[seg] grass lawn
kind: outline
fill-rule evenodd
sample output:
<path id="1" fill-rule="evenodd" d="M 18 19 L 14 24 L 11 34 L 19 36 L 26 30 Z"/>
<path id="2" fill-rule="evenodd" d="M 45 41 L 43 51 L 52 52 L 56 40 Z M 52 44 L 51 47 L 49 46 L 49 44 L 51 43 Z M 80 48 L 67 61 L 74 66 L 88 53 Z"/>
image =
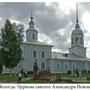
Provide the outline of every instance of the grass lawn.
<path id="1" fill-rule="evenodd" d="M 14 74 L 13 73 L 10 77 L 10 74 L 0 74 L 0 81 L 17 81 L 18 79 L 18 77 Z M 79 80 L 80 82 L 81 78 L 79 77 L 74 77 L 67 73 L 63 73 L 59 74 L 60 79 L 63 80 Z M 31 79 L 23 81 L 22 83 L 48 83 L 48 81 L 38 80 L 34 80 L 32 79 L 34 74 L 31 73 L 27 75 L 27 78 L 31 78 Z M 83 77 L 82 78 L 86 77 L 87 79 L 87 77 L 90 78 L 90 73 L 88 73 Z M 89 81 L 90 81 L 90 80 L 89 79 Z"/>
<path id="2" fill-rule="evenodd" d="M 89 77 L 90 79 L 90 73 L 88 73 L 87 72 L 86 77 Z"/>
<path id="3" fill-rule="evenodd" d="M 90 77 L 90 73 L 87 73 L 86 76 L 82 77 L 74 77 L 67 73 L 61 73 L 60 75 L 59 73 L 59 78 L 60 76 L 61 80 L 73 80 L 82 81 L 84 84 L 85 80 L 84 82 L 83 78 L 88 77 Z M 29 79 L 31 80 L 27 80 L 22 83 L 42 83 L 45 81 L 41 80 L 37 80 Z M 29 75 L 28 75 L 31 79 L 33 76 L 33 74 Z M 48 83 L 48 81 L 47 81 L 44 83 Z"/>
<path id="4" fill-rule="evenodd" d="M 42 81 L 38 80 L 28 79 L 30 80 L 23 81 L 23 83 L 42 83 Z"/>
<path id="5" fill-rule="evenodd" d="M 81 80 L 81 78 L 80 77 L 76 77 L 69 75 L 71 74 L 65 73 L 61 73 L 60 76 L 61 79 L 70 80 Z"/>
<path id="6" fill-rule="evenodd" d="M 13 81 L 17 80 L 17 76 L 15 74 L 11 74 L 11 77 L 10 74 L 0 74 L 0 81 Z"/>

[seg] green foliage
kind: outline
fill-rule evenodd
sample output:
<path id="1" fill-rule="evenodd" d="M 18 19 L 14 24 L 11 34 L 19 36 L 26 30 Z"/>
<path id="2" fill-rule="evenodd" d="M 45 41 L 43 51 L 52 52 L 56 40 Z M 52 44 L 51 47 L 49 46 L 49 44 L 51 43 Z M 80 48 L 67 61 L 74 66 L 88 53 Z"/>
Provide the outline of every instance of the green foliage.
<path id="1" fill-rule="evenodd" d="M 71 71 L 66 71 L 68 72 L 66 73 L 71 75 Z"/>
<path id="2" fill-rule="evenodd" d="M 27 74 L 33 74 L 35 72 L 31 71 L 28 71 Z"/>
<path id="3" fill-rule="evenodd" d="M 28 80 L 23 81 L 23 83 L 43 83 L 43 81 L 30 79 Z"/>
<path id="4" fill-rule="evenodd" d="M 8 19 L 7 19 L 5 24 L 3 28 L 2 29 L 2 47 L 1 51 L 3 62 L 3 63 L 6 67 L 11 69 L 15 67 L 16 66 L 18 66 L 16 65 L 20 62 L 22 55 L 22 50 L 20 46 L 20 43 L 18 39 L 17 34 L 13 27 L 13 26 Z"/>
<path id="5" fill-rule="evenodd" d="M 11 78 L 9 74 L 0 74 L 0 81 L 14 81 L 15 80 L 16 81 L 18 79 L 16 75 L 14 74 L 13 73 Z"/>
<path id="6" fill-rule="evenodd" d="M 20 24 L 16 27 L 18 27 L 17 34 L 18 41 L 20 41 L 20 44 L 23 40 L 24 36 L 23 32 L 24 34 L 24 26 L 21 24 Z"/>
<path id="7" fill-rule="evenodd" d="M 2 61 L 1 50 L 0 48 L 0 73 L 2 73 L 3 66 Z"/>

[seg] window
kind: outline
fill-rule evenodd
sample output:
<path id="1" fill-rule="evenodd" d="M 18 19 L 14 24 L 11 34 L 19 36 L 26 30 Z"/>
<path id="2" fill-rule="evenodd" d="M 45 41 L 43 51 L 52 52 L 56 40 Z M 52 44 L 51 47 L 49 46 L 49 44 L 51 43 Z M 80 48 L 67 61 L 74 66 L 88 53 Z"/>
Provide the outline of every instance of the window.
<path id="1" fill-rule="evenodd" d="M 65 70 L 68 70 L 68 66 L 69 65 L 65 64 Z"/>
<path id="2" fill-rule="evenodd" d="M 76 37 L 76 43 L 78 43 L 78 37 Z"/>
<path id="3" fill-rule="evenodd" d="M 41 63 L 41 69 L 45 69 L 45 63 Z"/>
<path id="4" fill-rule="evenodd" d="M 33 32 L 32 37 L 34 40 L 35 38 L 35 34 Z"/>
<path id="5" fill-rule="evenodd" d="M 45 56 L 44 50 L 42 53 L 42 58 L 46 57 Z"/>
<path id="6" fill-rule="evenodd" d="M 74 64 L 72 64 L 72 66 L 73 72 L 76 68 L 76 65 Z"/>
<path id="7" fill-rule="evenodd" d="M 60 69 L 60 65 L 58 63 L 57 65 L 57 69 Z"/>
<path id="8" fill-rule="evenodd" d="M 36 58 L 36 51 L 33 51 L 33 57 Z"/>

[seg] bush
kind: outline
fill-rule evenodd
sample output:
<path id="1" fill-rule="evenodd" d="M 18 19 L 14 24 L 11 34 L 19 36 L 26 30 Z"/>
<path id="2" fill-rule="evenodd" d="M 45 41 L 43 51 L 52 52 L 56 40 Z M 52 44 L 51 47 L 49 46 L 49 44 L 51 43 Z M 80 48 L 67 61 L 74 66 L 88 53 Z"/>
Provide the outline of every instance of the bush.
<path id="1" fill-rule="evenodd" d="M 28 71 L 27 74 L 33 74 L 35 72 L 31 71 Z"/>
<path id="2" fill-rule="evenodd" d="M 87 72 L 90 73 L 90 71 Z"/>
<path id="3" fill-rule="evenodd" d="M 66 73 L 71 75 L 71 71 L 66 71 L 68 72 Z"/>
<path id="4" fill-rule="evenodd" d="M 90 77 L 87 77 L 87 80 L 90 80 Z"/>

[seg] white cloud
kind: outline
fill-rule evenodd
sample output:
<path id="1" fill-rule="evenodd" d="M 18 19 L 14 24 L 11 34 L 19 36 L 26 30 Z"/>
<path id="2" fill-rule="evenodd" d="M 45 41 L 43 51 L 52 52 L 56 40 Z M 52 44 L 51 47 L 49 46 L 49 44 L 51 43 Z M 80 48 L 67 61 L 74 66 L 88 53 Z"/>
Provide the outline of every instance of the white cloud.
<path id="1" fill-rule="evenodd" d="M 3 19 L 2 16 L 1 18 L 0 16 L 0 23 Z"/>
<path id="2" fill-rule="evenodd" d="M 46 34 L 38 33 L 38 37 L 39 35 L 38 40 L 42 42 L 46 42 L 47 44 L 51 44 L 52 43 L 52 39 L 49 39 L 51 38 L 45 35 Z"/>
<path id="3" fill-rule="evenodd" d="M 14 19 L 10 19 L 10 22 L 13 23 L 20 24 L 22 22 L 19 21 Z"/>
<path id="4" fill-rule="evenodd" d="M 84 23 L 84 27 L 90 34 L 90 17 L 89 19 L 90 15 L 90 12 L 86 11 L 83 13 L 82 20 L 83 25 Z"/>

